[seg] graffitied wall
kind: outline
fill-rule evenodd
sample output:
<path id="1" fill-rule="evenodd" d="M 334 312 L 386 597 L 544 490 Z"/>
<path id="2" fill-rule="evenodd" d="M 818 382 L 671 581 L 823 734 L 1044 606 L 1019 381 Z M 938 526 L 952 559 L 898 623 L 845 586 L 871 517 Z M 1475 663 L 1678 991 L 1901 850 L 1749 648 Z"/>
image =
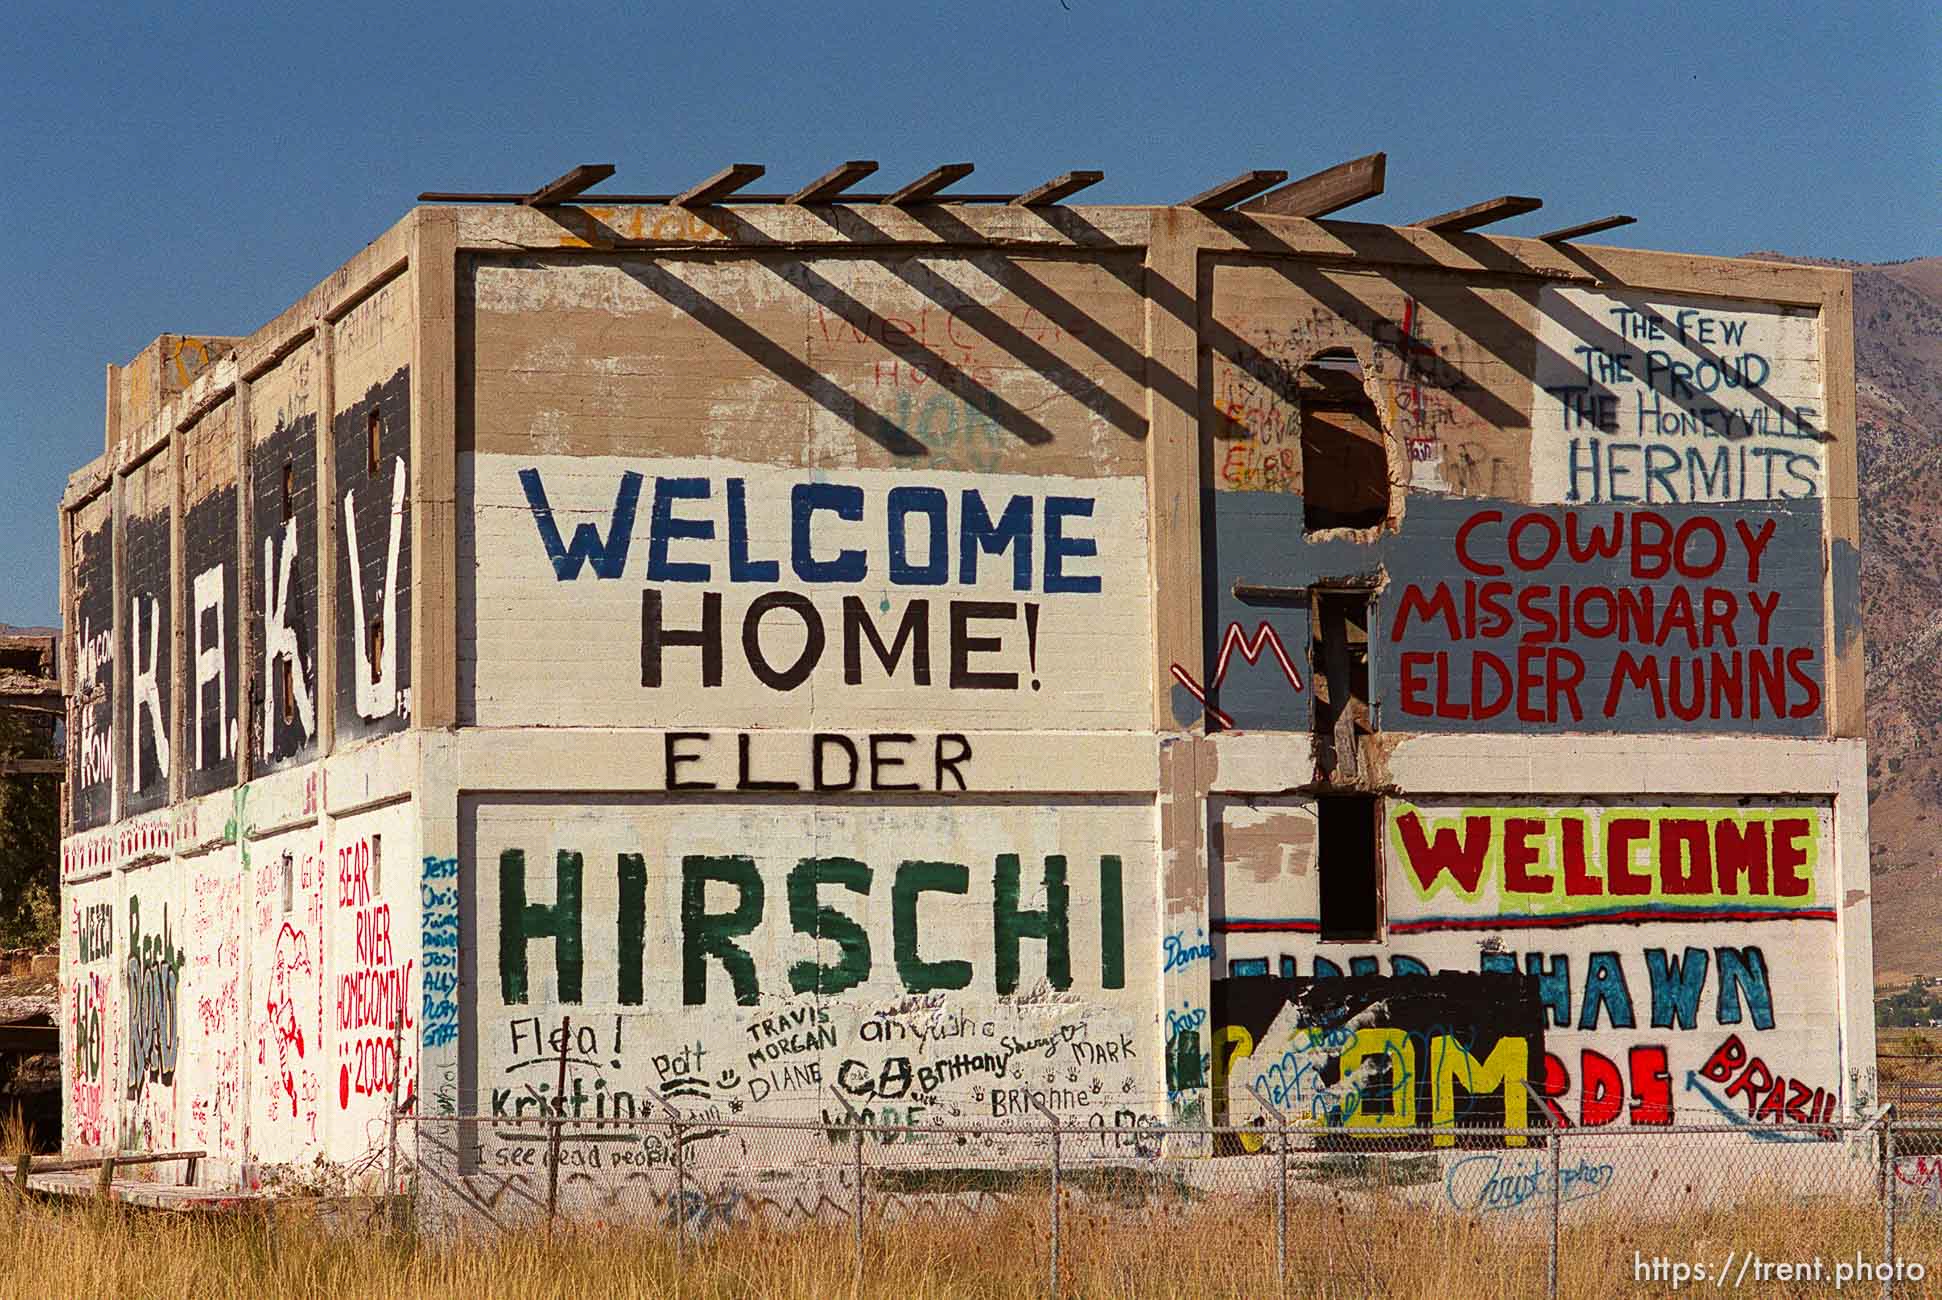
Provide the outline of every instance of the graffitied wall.
<path id="1" fill-rule="evenodd" d="M 468 799 L 458 879 L 462 913 L 478 930 L 460 984 L 461 1072 L 482 1116 L 564 1113 L 585 1118 L 645 1113 L 644 1083 L 703 1115 L 832 1113 L 831 1089 L 884 1119 L 1004 1118 L 1029 1114 L 1033 1096 L 1079 1121 L 1141 1111 L 1156 1091 L 1153 847 L 1150 809 L 1140 802 L 865 804 L 831 800 L 810 811 L 770 799 L 692 805 L 640 799 L 589 805 L 542 798 Z M 556 1091 L 563 1042 L 568 1052 L 565 1101 Z"/>
<path id="2" fill-rule="evenodd" d="M 120 1071 L 119 1047 L 124 1039 L 116 1024 L 120 1009 L 116 904 L 112 877 L 63 887 L 61 950 L 63 976 L 60 989 L 62 1038 L 62 1132 L 64 1145 L 91 1150 L 114 1146 Z"/>
<path id="3" fill-rule="evenodd" d="M 144 812 L 168 801 L 171 765 L 172 635 L 172 548 L 171 527 L 173 480 L 167 451 L 152 456 L 123 480 L 124 531 L 128 542 L 124 566 L 125 606 L 118 657 L 126 667 L 120 713 L 127 721 L 125 731 L 123 812 Z"/>
<path id="4" fill-rule="evenodd" d="M 325 1089 L 331 1051 L 326 1019 L 328 1007 L 327 921 L 331 863 L 324 837 L 312 826 L 247 842 L 242 866 L 249 890 L 251 925 L 251 1075 L 249 1132 L 253 1158 L 269 1164 L 302 1162 L 325 1143 L 333 1095 Z"/>
<path id="5" fill-rule="evenodd" d="M 253 786 L 241 786 L 228 798 L 178 806 L 177 842 L 102 858 L 101 875 L 64 884 L 62 1015 L 78 1049 L 64 1057 L 64 1121 L 70 1145 L 128 1150 L 206 1150 L 207 1180 L 219 1185 L 284 1176 L 295 1166 L 355 1164 L 382 1146 L 391 1091 L 393 1016 L 404 1013 L 401 1100 L 415 1105 L 419 872 L 412 806 L 396 804 L 339 818 L 325 831 L 315 821 L 261 833 L 256 820 L 281 811 L 252 807 Z M 291 779 L 283 793 L 301 798 L 302 783 Z M 386 846 L 401 856 L 386 871 Z M 205 823 L 219 803 L 228 815 Z"/>
<path id="6" fill-rule="evenodd" d="M 420 865 L 418 915 L 421 933 L 421 1001 L 417 1039 L 424 1067 L 419 1080 L 418 1103 L 426 1113 L 449 1115 L 458 1113 L 458 1074 L 455 1054 L 460 1024 L 459 1004 L 460 954 L 459 876 L 457 858 L 427 854 Z M 435 1060 L 437 1073 L 434 1078 L 430 1066 Z"/>
<path id="7" fill-rule="evenodd" d="M 1284 835 L 1279 828 L 1314 824 L 1301 800 L 1222 800 L 1215 837 L 1227 913 L 1216 921 L 1220 968 L 1234 986 L 1262 978 L 1419 977 L 1446 971 L 1521 974 L 1530 979 L 1547 1034 L 1544 1052 L 1530 1051 L 1522 1068 L 1558 1117 L 1574 1124 L 1665 1124 L 1680 1119 L 1754 1124 L 1824 1120 L 1861 1101 L 1852 1082 L 1838 1078 L 1840 1011 L 1835 900 L 1826 881 L 1832 846 L 1831 811 L 1824 805 L 1734 801 L 1678 807 L 1633 803 L 1508 807 L 1486 803 L 1387 801 L 1383 848 L 1386 925 L 1376 942 L 1323 942 L 1323 872 L 1313 829 Z"/>
<path id="8" fill-rule="evenodd" d="M 1388 276 L 1292 261 L 1223 261 L 1215 265 L 1207 331 L 1212 342 L 1211 409 L 1203 413 L 1212 445 L 1213 487 L 1218 491 L 1303 492 L 1302 407 L 1321 397 L 1312 365 L 1331 356 L 1354 363 L 1353 381 L 1365 390 L 1390 452 L 1372 466 L 1381 479 L 1423 490 L 1502 496 L 1519 495 L 1528 478 L 1529 306 L 1520 292 L 1438 272 L 1397 269 Z M 1338 477 L 1346 466 L 1331 462 L 1323 478 Z"/>
<path id="9" fill-rule="evenodd" d="M 195 796 L 234 785 L 236 773 L 239 620 L 238 616 L 237 471 L 233 402 L 225 401 L 200 419 L 186 434 L 183 456 L 186 506 L 183 521 L 185 610 L 187 642 L 178 688 L 186 701 L 182 759 L 186 768 L 186 792 Z"/>
<path id="10" fill-rule="evenodd" d="M 1263 1115 L 1262 1102 L 1298 1123 L 1380 1135 L 1387 1130 L 1417 1127 L 1523 1127 L 1533 1124 L 1526 1081 L 1539 1076 L 1531 1062 L 1543 1060 L 1545 1036 L 1541 1009 L 1530 980 L 1516 974 L 1495 971 L 1480 973 L 1230 978 L 1214 982 L 1215 1078 L 1225 1082 L 1228 1095 L 1249 1097 L 1244 1114 Z M 1460 1136 L 1454 1132 L 1441 1142 L 1454 1146 Z"/>
<path id="11" fill-rule="evenodd" d="M 401 729 L 410 719 L 412 536 L 409 512 L 411 451 L 410 404 L 411 309 L 407 281 L 399 278 L 373 293 L 336 324 L 335 380 L 336 408 L 331 422 L 339 544 L 336 565 L 336 728 L 346 738 L 377 736 Z"/>
<path id="12" fill-rule="evenodd" d="M 1085 479 L 878 470 L 806 471 L 710 459 L 471 456 L 472 528 L 463 573 L 476 573 L 474 639 L 462 664 L 461 693 L 477 723 L 787 726 L 901 727 L 917 713 L 939 726 L 1022 726 L 1053 713 L 1069 729 L 1136 726 L 1145 714 L 1147 617 L 1144 484 L 1137 478 Z M 560 674 L 563 636 L 572 638 L 571 673 Z M 548 690 L 531 689 L 537 671 L 549 673 Z"/>
<path id="13" fill-rule="evenodd" d="M 480 724 L 795 725 L 895 726 L 915 708 L 949 726 L 1021 726 L 1055 700 L 1062 727 L 1128 727 L 1143 721 L 1147 641 L 1142 370 L 1124 338 L 1139 325 L 1132 268 L 1103 261 L 978 256 L 704 262 L 593 258 L 480 260 L 461 280 L 460 312 L 475 350 L 459 411 L 460 491 L 474 526 L 460 531 L 460 716 Z M 541 694 L 527 687 L 535 666 L 559 660 L 537 627 L 575 630 L 574 668 Z"/>
<path id="14" fill-rule="evenodd" d="M 456 424 L 460 451 L 513 455 L 636 456 L 645 453 L 834 469 L 899 467 L 962 472 L 1055 474 L 1081 478 L 1143 472 L 1145 407 L 1139 254 L 1102 247 L 1081 254 L 1051 248 L 1027 257 L 989 249 L 956 249 L 940 254 L 884 252 L 868 257 L 803 253 L 701 260 L 583 254 L 466 257 L 458 282 L 460 333 L 472 346 Z"/>
<path id="15" fill-rule="evenodd" d="M 1663 731 L 1700 723 L 1707 731 L 1816 734 L 1826 729 L 1821 517 L 1818 503 L 1575 509 L 1414 496 L 1399 529 L 1371 543 L 1303 541 L 1300 498 L 1256 493 L 1216 493 L 1216 535 L 1208 557 L 1220 575 L 1209 624 L 1210 701 L 1240 726 L 1306 728 L 1311 702 L 1274 660 L 1229 648 L 1237 636 L 1256 641 L 1263 622 L 1277 634 L 1304 679 L 1312 626 L 1307 609 L 1234 592 L 1235 585 L 1293 590 L 1363 575 L 1373 586 L 1367 632 L 1374 705 L 1385 728 L 1401 731 Z"/>
<path id="16" fill-rule="evenodd" d="M 727 223 L 698 212 L 539 213 L 511 206 L 418 213 L 258 336 L 135 399 L 124 376 L 106 458 L 70 489 L 69 632 L 76 656 L 74 832 L 63 844 L 67 1118 L 104 1145 L 203 1147 L 218 1178 L 273 1182 L 296 1166 L 368 1164 L 395 1077 L 409 1105 L 476 1116 L 462 1163 L 494 1178 L 536 1171 L 540 1152 L 494 1119 L 641 1115 L 652 1087 L 700 1122 L 733 1115 L 838 1116 L 843 1098 L 880 1120 L 1029 1118 L 1036 1102 L 1099 1127 L 1254 1116 L 1251 1083 L 1307 1122 L 1362 1127 L 1558 1117 L 1588 1128 L 1682 1117 L 1814 1121 L 1866 1102 L 1842 1052 L 1866 1054 L 1865 984 L 1865 806 L 1850 800 L 1852 664 L 1828 646 L 1827 546 L 1848 526 L 1843 406 L 1839 276 L 1771 267 L 1762 282 L 1804 310 L 1695 294 L 1749 281 L 1711 262 L 1626 253 L 1588 290 L 1584 267 L 1554 246 L 1156 210 L 879 211 L 744 204 Z M 1363 797 L 1381 904 L 1364 928 L 1329 923 L 1343 850 L 1302 789 Z M 1705 784 L 1684 734 L 1719 737 L 1811 781 Z M 1455 1134 L 1447 1196 L 1478 1209 L 1519 1163 Z M 567 1176 L 639 1175 L 669 1151 L 582 1143 Z M 683 253 L 581 247 L 611 217 L 616 231 L 712 243 Z M 181 651 L 149 705 L 149 634 Z M 149 622 L 142 593 L 171 577 L 178 599 Z M 991 231 L 924 249 L 952 221 Z"/>
<path id="17" fill-rule="evenodd" d="M 1825 730 L 1826 626 L 1823 598 L 1823 393 L 1818 322 L 1813 311 L 1564 289 L 1487 289 L 1432 271 L 1385 277 L 1282 262 L 1221 264 L 1213 277 L 1214 397 L 1202 420 L 1215 467 L 1205 643 L 1200 663 L 1175 664 L 1175 717 L 1252 728 L 1305 729 L 1316 711 L 1308 589 L 1348 584 L 1372 591 L 1366 648 L 1372 725 L 1399 731 L 1652 731 L 1698 723 L 1710 731 L 1816 734 Z M 1366 402 L 1370 443 L 1329 435 L 1342 386 Z M 1343 481 L 1368 478 L 1373 513 L 1342 529 Z M 1304 420 L 1323 476 L 1303 494 Z"/>
<path id="18" fill-rule="evenodd" d="M 232 846 L 220 845 L 162 867 L 178 874 L 184 883 L 166 920 L 173 922 L 181 962 L 177 997 L 176 1142 L 209 1153 L 217 1178 L 236 1178 L 245 1152 L 246 1016 L 244 973 L 244 919 L 239 856 Z"/>
<path id="19" fill-rule="evenodd" d="M 1622 295 L 1572 288 L 1545 288 L 1539 298 L 1531 457 L 1533 500 L 1558 502 L 1662 505 L 1679 503 L 1794 499 L 1825 496 L 1825 402 L 1816 311 L 1692 299 Z"/>
<path id="20" fill-rule="evenodd" d="M 254 442 L 251 455 L 252 503 L 250 551 L 255 590 L 250 593 L 253 658 L 249 707 L 252 772 L 265 773 L 302 761 L 315 753 L 318 733 L 318 582 L 319 566 L 317 417 L 313 353 L 302 347 L 253 382 L 250 393 Z"/>
<path id="21" fill-rule="evenodd" d="M 185 1036 L 190 1027 L 184 1016 L 183 982 L 191 933 L 181 906 L 182 882 L 168 870 L 150 866 L 123 875 L 121 911 L 125 924 L 126 947 L 119 966 L 125 1069 L 118 1082 L 122 1085 L 119 1143 L 123 1150 L 175 1150 L 182 1118 L 178 1105 L 177 1079 Z"/>
<path id="22" fill-rule="evenodd" d="M 83 830 L 106 824 L 113 815 L 115 767 L 114 720 L 115 682 L 113 623 L 113 506 L 111 494 L 104 492 L 80 506 L 72 515 L 72 611 L 68 624 L 72 634 L 72 687 L 76 700 L 70 725 L 76 733 L 70 743 L 76 754 L 69 786 L 74 829 Z"/>
<path id="23" fill-rule="evenodd" d="M 414 1106 L 420 1091 L 418 1071 L 421 985 L 419 904 L 421 875 L 414 809 L 404 803 L 336 821 L 325 889 L 329 940 L 326 1014 L 331 1048 L 325 1082 L 335 1150 L 366 1155 L 384 1147 L 395 1070 L 400 1102 Z"/>

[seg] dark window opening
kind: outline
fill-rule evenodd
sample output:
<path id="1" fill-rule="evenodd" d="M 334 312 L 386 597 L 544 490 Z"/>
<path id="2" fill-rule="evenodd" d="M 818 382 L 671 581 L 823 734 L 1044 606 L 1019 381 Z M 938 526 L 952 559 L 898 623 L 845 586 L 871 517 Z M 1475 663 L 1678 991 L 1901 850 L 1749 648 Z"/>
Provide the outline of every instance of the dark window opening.
<path id="1" fill-rule="evenodd" d="M 1303 479 L 1304 531 L 1379 527 L 1387 520 L 1389 507 L 1389 476 L 1386 444 L 1379 415 L 1367 389 L 1359 361 L 1351 350 L 1338 348 L 1323 351 L 1301 368 L 1298 389 L 1301 424 L 1301 458 Z"/>
<path id="2" fill-rule="evenodd" d="M 281 896 L 282 912 L 288 914 L 293 910 L 294 894 L 294 862 L 292 854 L 286 850 L 281 859 Z"/>
<path id="3" fill-rule="evenodd" d="M 374 477 L 379 472 L 381 439 L 383 424 L 381 411 L 374 406 L 369 412 L 367 418 L 367 470 Z"/>
<path id="4" fill-rule="evenodd" d="M 287 522 L 294 517 L 294 471 L 293 464 L 287 462 L 283 469 L 281 484 L 281 522 Z"/>
<path id="5" fill-rule="evenodd" d="M 1373 941 L 1380 938 L 1382 907 L 1378 828 L 1381 813 L 1380 800 L 1375 796 L 1323 796 L 1317 800 L 1318 832 L 1318 869 L 1320 889 L 1320 938 L 1325 941 Z"/>
<path id="6" fill-rule="evenodd" d="M 370 837 L 370 855 L 369 874 L 370 888 L 374 894 L 382 892 L 381 870 L 382 866 L 381 849 L 382 843 L 381 834 L 374 833 Z"/>
<path id="7" fill-rule="evenodd" d="M 1370 701 L 1369 625 L 1371 621 L 1371 593 L 1363 590 L 1334 590 L 1315 588 L 1310 601 L 1312 637 L 1310 651 L 1311 725 L 1317 766 L 1324 781 L 1355 782 L 1359 771 L 1359 735 L 1375 731 Z"/>
<path id="8" fill-rule="evenodd" d="M 287 725 L 296 721 L 295 688 L 293 666 L 290 659 L 286 657 L 278 660 L 278 689 L 280 712 L 283 723 Z"/>
<path id="9" fill-rule="evenodd" d="M 376 684 L 381 680 L 380 659 L 384 643 L 384 632 L 383 619 L 381 615 L 371 619 L 367 635 L 367 654 L 371 684 Z"/>

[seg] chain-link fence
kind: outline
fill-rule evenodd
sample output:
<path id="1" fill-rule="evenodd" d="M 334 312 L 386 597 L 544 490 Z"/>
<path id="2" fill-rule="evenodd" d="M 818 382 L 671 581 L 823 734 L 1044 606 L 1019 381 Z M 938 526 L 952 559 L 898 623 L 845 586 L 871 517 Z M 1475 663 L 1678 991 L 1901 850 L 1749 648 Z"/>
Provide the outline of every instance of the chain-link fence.
<path id="1" fill-rule="evenodd" d="M 660 1098 L 647 1118 L 400 1115 L 396 1187 L 408 1188 L 419 1225 L 431 1231 L 630 1225 L 667 1240 L 688 1269 L 735 1235 L 818 1234 L 822 1253 L 844 1251 L 859 1287 L 874 1271 L 911 1268 L 910 1258 L 1030 1274 L 1051 1294 L 1139 1292 L 1141 1279 L 1186 1278 L 1223 1293 L 1362 1297 L 1448 1287 L 1451 1269 L 1488 1282 L 1482 1294 L 1653 1294 L 1701 1284 L 1766 1294 L 1927 1294 L 1926 1274 L 1942 1244 L 1942 1119 L 1899 1117 L 1892 1106 L 1868 1121 L 1577 1128 L 1319 1127 L 1271 1117 L 1250 1126 L 1064 1123 L 1047 1110 L 1007 1122 L 883 1123 L 856 1111 L 798 1119 L 694 1114 Z"/>

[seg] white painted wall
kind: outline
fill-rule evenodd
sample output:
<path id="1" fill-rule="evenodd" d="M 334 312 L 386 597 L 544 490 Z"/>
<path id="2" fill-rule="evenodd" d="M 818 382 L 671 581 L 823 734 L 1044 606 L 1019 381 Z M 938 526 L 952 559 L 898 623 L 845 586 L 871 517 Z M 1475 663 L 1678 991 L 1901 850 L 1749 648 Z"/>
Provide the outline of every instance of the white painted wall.
<path id="1" fill-rule="evenodd" d="M 847 803 L 590 801 L 566 797 L 467 798 L 459 870 L 461 909 L 475 938 L 462 1008 L 461 1065 L 484 1115 L 537 1115 L 559 1087 L 561 1029 L 566 1029 L 568 1114 L 644 1113 L 644 1085 L 676 1099 L 693 1115 L 839 1114 L 831 1090 L 883 1115 L 929 1122 L 1014 1117 L 1029 1108 L 1028 1089 L 1076 1121 L 1150 1112 L 1158 1084 L 1153 818 L 1147 802 L 1103 800 Z M 1020 910 L 1047 910 L 1047 859 L 1064 856 L 1069 970 L 1059 971 L 1046 939 L 1022 937 L 1012 983 L 1001 984 L 997 886 L 1005 854 L 1017 854 Z M 577 995 L 562 974 L 552 918 L 530 911 L 558 906 L 561 854 L 580 855 L 582 967 Z M 638 855 L 641 952 L 638 987 L 622 986 L 633 961 L 622 881 L 625 855 Z M 791 985 L 792 970 L 839 965 L 848 951 L 858 983 L 826 992 Z M 790 880 L 807 859 L 844 860 L 844 880 L 795 897 Z M 730 858 L 743 886 L 711 880 L 686 893 L 683 881 L 700 855 Z M 743 909 L 729 962 L 706 947 L 707 915 Z M 918 882 L 914 930 L 898 919 L 899 882 Z M 524 889 L 524 911 L 501 883 Z"/>
<path id="2" fill-rule="evenodd" d="M 1531 439 L 1532 499 L 1540 502 L 1665 504 L 1819 497 L 1826 494 L 1824 423 L 1827 417 L 1818 314 L 1814 311 L 1672 296 L 1617 295 L 1588 289 L 1546 287 L 1539 296 Z"/>
<path id="3" fill-rule="evenodd" d="M 343 1171 L 375 1177 L 387 1137 L 392 1007 L 405 1014 L 402 1089 L 408 1095 L 416 1085 L 420 874 L 416 807 L 398 788 L 408 737 L 365 746 L 332 761 L 347 796 L 378 788 L 393 793 L 376 806 L 341 803 L 341 817 L 324 809 L 325 764 L 312 764 L 67 842 L 64 849 L 61 1015 L 70 1049 L 63 1056 L 63 1145 L 71 1150 L 204 1150 L 201 1180 L 212 1185 L 304 1182 L 329 1188 Z M 373 836 L 381 843 L 384 867 L 373 875 L 367 861 Z"/>
<path id="4" fill-rule="evenodd" d="M 469 720 L 483 726 L 847 727 L 904 730 L 921 718 L 932 728 L 1142 728 L 1151 713 L 1145 480 L 854 469 L 791 469 L 722 459 L 480 454 L 460 457 L 460 490 L 473 526 L 461 531 L 460 703 Z M 707 601 L 719 599 L 720 677 L 709 686 L 700 648 L 666 642 L 657 658 L 658 684 L 644 685 L 644 599 L 658 599 L 662 628 L 688 634 L 704 627 Z M 921 682 L 911 646 L 889 671 L 864 635 L 846 636 L 845 602 L 859 602 L 882 646 L 891 650 L 916 604 L 927 663 Z M 758 671 L 784 676 L 808 655 L 806 677 L 781 686 Z M 985 547 L 986 524 L 1017 533 Z M 806 599 L 812 614 L 773 605 L 776 600 Z M 852 643 L 857 671 L 845 671 Z"/>

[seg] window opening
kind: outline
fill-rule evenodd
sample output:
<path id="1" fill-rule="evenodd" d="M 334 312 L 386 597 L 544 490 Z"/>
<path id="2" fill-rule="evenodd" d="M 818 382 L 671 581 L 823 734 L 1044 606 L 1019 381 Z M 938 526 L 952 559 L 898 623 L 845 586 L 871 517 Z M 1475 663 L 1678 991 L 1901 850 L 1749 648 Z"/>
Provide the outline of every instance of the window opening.
<path id="1" fill-rule="evenodd" d="M 1359 776 L 1359 735 L 1375 731 L 1370 699 L 1369 629 L 1373 594 L 1365 590 L 1334 590 L 1316 588 L 1310 600 L 1312 638 L 1310 649 L 1311 726 L 1316 764 L 1323 781 L 1353 783 Z"/>
<path id="2" fill-rule="evenodd" d="M 1320 938 L 1324 941 L 1372 941 L 1380 939 L 1383 905 L 1381 882 L 1378 828 L 1381 817 L 1381 801 L 1374 795 L 1330 795 L 1317 798 L 1320 905 Z"/>
<path id="3" fill-rule="evenodd" d="M 380 660 L 384 642 L 383 616 L 379 615 L 371 620 L 367 636 L 367 655 L 371 684 L 377 684 L 381 679 Z"/>
<path id="4" fill-rule="evenodd" d="M 281 488 L 281 522 L 289 522 L 294 516 L 294 474 L 293 463 L 287 462 L 283 469 Z"/>
<path id="5" fill-rule="evenodd" d="M 284 725 L 296 722 L 295 691 L 293 665 L 288 657 L 278 659 L 278 692 L 280 713 Z"/>
<path id="6" fill-rule="evenodd" d="M 1349 348 L 1334 348 L 1323 351 L 1301 367 L 1297 387 L 1301 424 L 1304 530 L 1310 533 L 1327 529 L 1380 527 L 1387 519 L 1389 507 L 1389 476 L 1386 443 L 1379 415 L 1367 389 L 1359 360 Z"/>
<path id="7" fill-rule="evenodd" d="M 373 894 L 382 893 L 381 876 L 381 850 L 382 840 L 380 834 L 374 833 L 369 837 L 370 849 L 370 887 Z"/>
<path id="8" fill-rule="evenodd" d="M 374 406 L 367 414 L 367 468 L 370 475 L 375 476 L 379 473 L 381 439 L 383 423 L 381 412 Z"/>
<path id="9" fill-rule="evenodd" d="M 294 856 L 286 850 L 281 857 L 281 894 L 282 910 L 286 915 L 292 911 L 294 898 Z"/>

